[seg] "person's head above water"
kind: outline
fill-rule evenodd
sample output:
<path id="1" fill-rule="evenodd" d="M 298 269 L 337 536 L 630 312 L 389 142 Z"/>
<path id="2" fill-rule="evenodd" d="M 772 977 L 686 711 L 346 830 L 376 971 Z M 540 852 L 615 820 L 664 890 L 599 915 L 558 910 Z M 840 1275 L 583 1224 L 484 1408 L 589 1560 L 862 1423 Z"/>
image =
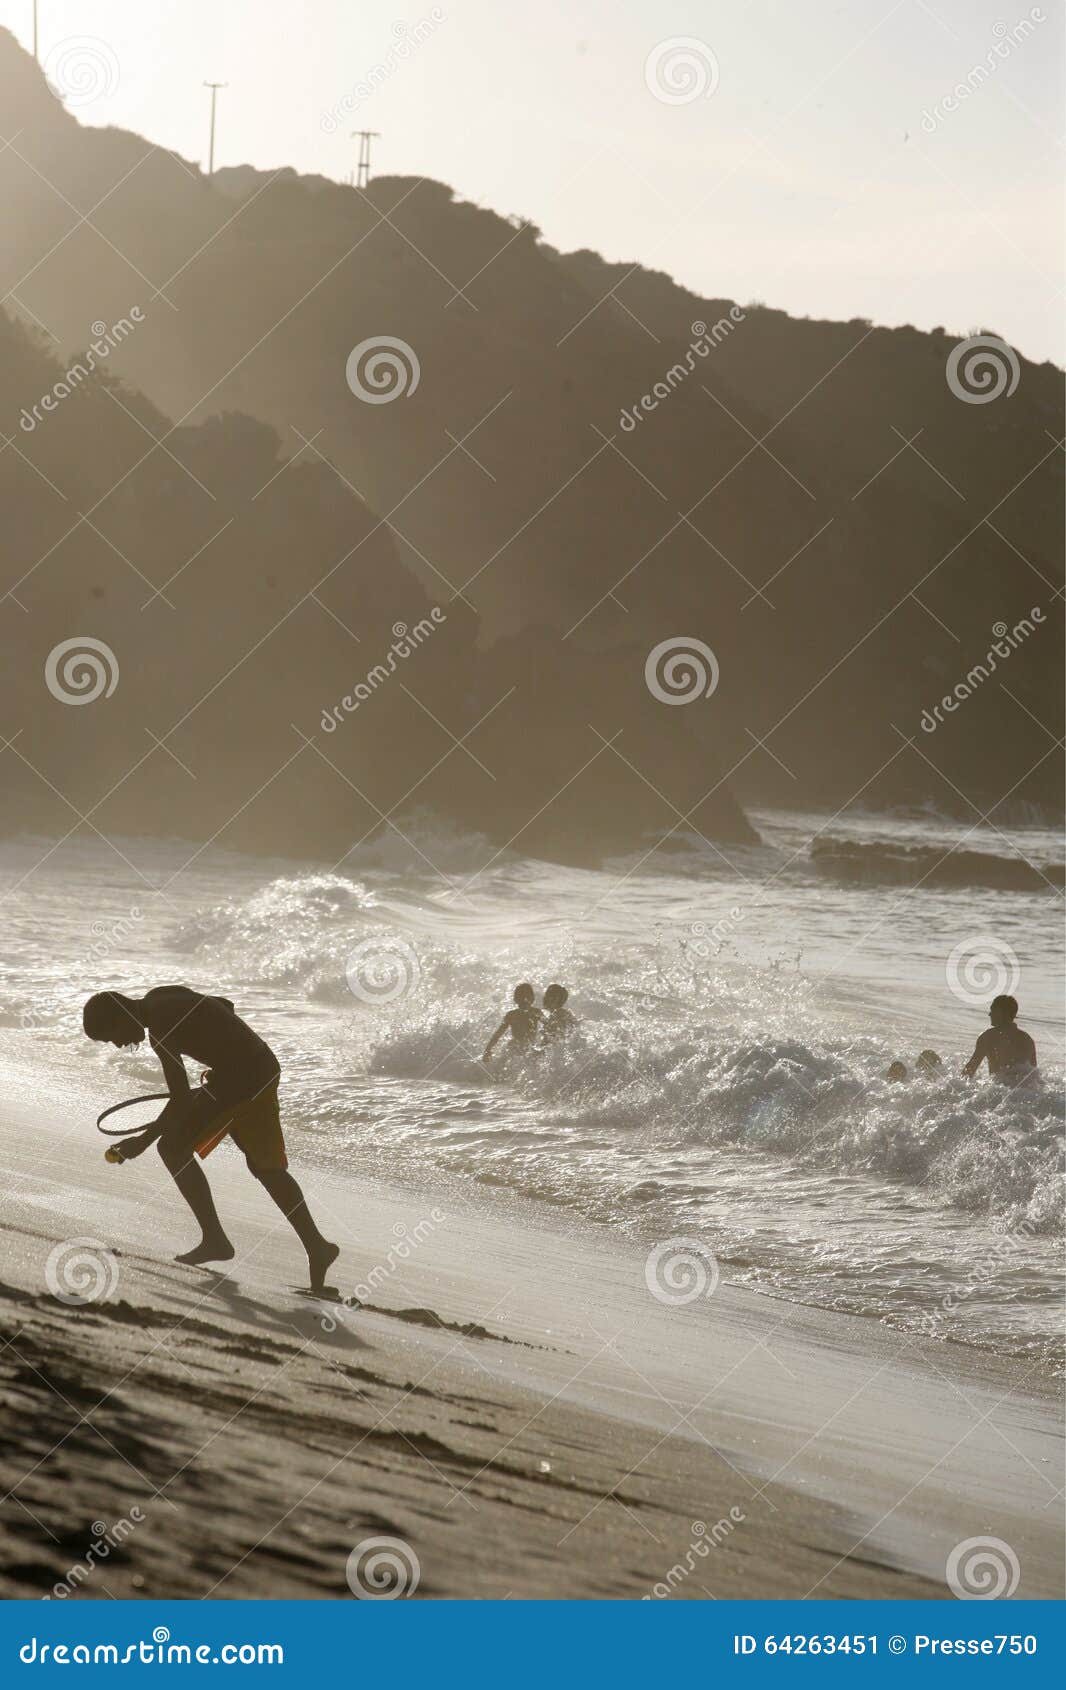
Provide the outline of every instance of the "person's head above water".
<path id="1" fill-rule="evenodd" d="M 1016 1019 L 1018 1012 L 1018 1001 L 1010 994 L 1001 994 L 994 998 L 990 1006 L 989 1015 L 994 1026 L 1005 1026 L 1010 1024 Z"/>
<path id="2" fill-rule="evenodd" d="M 108 1042 L 119 1048 L 141 1043 L 145 1035 L 144 1023 L 137 1017 L 133 1001 L 118 992 L 108 991 L 95 994 L 88 999 L 83 1010 L 83 1029 L 88 1037 L 97 1042 Z"/>
<path id="3" fill-rule="evenodd" d="M 897 1060 L 891 1063 L 884 1076 L 888 1081 L 901 1081 L 907 1078 L 907 1071 L 906 1067 L 902 1062 Z"/>
<path id="4" fill-rule="evenodd" d="M 921 1051 L 917 1059 L 916 1067 L 920 1071 L 928 1073 L 936 1070 L 943 1066 L 941 1057 L 931 1047 Z"/>
<path id="5" fill-rule="evenodd" d="M 528 983 L 521 983 L 515 987 L 513 994 L 513 1000 L 518 1007 L 524 1009 L 532 1007 L 535 1001 L 535 992 L 533 986 Z"/>
<path id="6" fill-rule="evenodd" d="M 561 1009 L 565 1004 L 569 995 L 568 989 L 556 982 L 546 987 L 543 998 L 543 1004 L 545 1009 L 551 1012 Z"/>

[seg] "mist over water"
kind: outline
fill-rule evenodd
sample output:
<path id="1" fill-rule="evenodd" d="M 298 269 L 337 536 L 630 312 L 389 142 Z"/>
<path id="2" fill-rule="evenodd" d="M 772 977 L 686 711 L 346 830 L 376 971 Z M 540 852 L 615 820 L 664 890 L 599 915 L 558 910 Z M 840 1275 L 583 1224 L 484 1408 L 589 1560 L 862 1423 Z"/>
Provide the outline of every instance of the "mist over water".
<path id="1" fill-rule="evenodd" d="M 1006 892 L 975 884 L 913 891 L 894 877 L 900 851 L 947 849 L 964 830 L 930 817 L 852 817 L 831 832 L 886 855 L 885 884 L 828 877 L 808 848 L 825 819 L 779 814 L 756 817 L 765 844 L 716 853 L 692 838 L 673 851 L 584 871 L 494 854 L 485 842 L 423 823 L 365 847 L 335 871 L 206 852 L 179 874 L 192 849 L 177 842 L 127 843 L 128 877 L 109 850 L 68 842 L 17 891 L 12 888 L 47 848 L 35 840 L 0 849 L 11 936 L 0 984 L 3 1047 L 90 1081 L 99 1106 L 159 1082 L 150 1056 L 94 1051 L 80 1039 L 79 1008 L 85 992 L 115 983 L 135 992 L 171 979 L 230 995 L 281 1056 L 286 1127 L 294 1160 L 494 1194 L 523 1193 L 644 1240 L 698 1237 L 715 1251 L 725 1276 L 789 1298 L 891 1320 L 907 1330 L 1055 1363 L 1061 1320 L 1061 959 L 1054 892 Z M 1038 1085 L 1013 1090 L 959 1073 L 986 1016 L 949 989 L 947 961 L 959 945 L 985 935 L 1019 957 L 1022 1022 L 1035 1036 L 1042 1066 Z M 488 1072 L 478 1059 L 518 980 L 567 983 L 580 1030 L 566 1046 L 518 1062 L 504 1052 Z M 1053 833 L 1025 831 L 1025 856 L 1051 869 L 1056 858 Z M 931 1080 L 914 1075 L 914 1057 L 932 1044 L 946 1064 Z M 970 849 L 1003 855 L 1003 838 L 969 837 Z M 911 1073 L 901 1085 L 882 1077 L 897 1056 Z M 84 1154 L 98 1150 L 87 1117 Z"/>

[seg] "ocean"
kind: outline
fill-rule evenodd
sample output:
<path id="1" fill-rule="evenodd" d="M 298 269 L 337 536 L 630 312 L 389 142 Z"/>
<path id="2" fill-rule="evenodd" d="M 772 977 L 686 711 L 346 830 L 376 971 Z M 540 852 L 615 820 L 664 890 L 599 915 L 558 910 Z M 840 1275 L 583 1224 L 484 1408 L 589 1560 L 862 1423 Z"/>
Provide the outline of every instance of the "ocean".
<path id="1" fill-rule="evenodd" d="M 684 834 L 670 848 L 586 870 L 530 861 L 417 817 L 332 867 L 246 856 L 176 841 L 9 838 L 0 848 L 7 945 L 0 966 L 0 1056 L 36 1062 L 43 1087 L 84 1098 L 84 1135 L 71 1137 L 70 1171 L 103 1148 L 92 1119 L 108 1103 L 162 1086 L 151 1054 L 91 1047 L 80 1032 L 80 1005 L 89 992 L 112 986 L 134 994 L 172 980 L 230 996 L 283 1062 L 283 1113 L 293 1166 L 317 1164 L 502 1206 L 519 1196 L 541 1200 L 564 1226 L 574 1212 L 648 1246 L 685 1239 L 714 1254 L 722 1277 L 782 1298 L 879 1319 L 926 1338 L 987 1348 L 1042 1370 L 1062 1367 L 1063 948 L 1061 835 L 1040 826 L 976 830 L 929 813 L 837 816 L 753 811 L 761 845 L 716 847 Z M 565 983 L 578 1026 L 567 1044 L 518 1061 L 501 1047 L 489 1071 L 477 1060 L 519 980 Z M 961 1075 L 992 995 L 1012 989 L 1041 1059 L 1036 1083 L 1017 1088 Z M 915 1073 L 915 1057 L 930 1046 L 944 1061 L 932 1076 Z M 907 1064 L 905 1081 L 884 1078 L 891 1060 Z"/>

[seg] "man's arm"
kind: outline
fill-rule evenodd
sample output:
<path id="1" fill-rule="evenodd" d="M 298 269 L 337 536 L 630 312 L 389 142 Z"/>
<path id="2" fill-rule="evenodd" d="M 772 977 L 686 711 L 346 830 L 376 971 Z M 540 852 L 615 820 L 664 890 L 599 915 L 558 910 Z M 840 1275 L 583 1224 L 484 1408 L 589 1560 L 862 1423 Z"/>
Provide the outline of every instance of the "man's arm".
<path id="1" fill-rule="evenodd" d="M 162 1133 L 171 1106 L 169 1102 L 160 1115 L 143 1132 L 125 1137 L 121 1140 L 109 1146 L 105 1152 L 105 1160 L 111 1163 L 121 1163 L 139 1156 L 158 1140 Z"/>
<path id="2" fill-rule="evenodd" d="M 171 1100 L 157 1118 L 143 1132 L 124 1138 L 121 1142 L 109 1146 L 105 1152 L 105 1161 L 116 1163 L 122 1163 L 140 1156 L 161 1136 L 171 1105 L 189 1096 L 191 1089 L 182 1059 L 164 1046 L 149 1029 L 149 1043 L 160 1062 Z"/>
<path id="3" fill-rule="evenodd" d="M 972 1055 L 962 1071 L 968 1076 L 973 1076 L 980 1067 L 986 1055 L 987 1032 L 978 1038 Z"/>
<path id="4" fill-rule="evenodd" d="M 187 1096 L 191 1089 L 184 1063 L 180 1056 L 172 1052 L 150 1032 L 149 1037 L 150 1045 L 160 1062 L 166 1084 L 172 1100 Z"/>

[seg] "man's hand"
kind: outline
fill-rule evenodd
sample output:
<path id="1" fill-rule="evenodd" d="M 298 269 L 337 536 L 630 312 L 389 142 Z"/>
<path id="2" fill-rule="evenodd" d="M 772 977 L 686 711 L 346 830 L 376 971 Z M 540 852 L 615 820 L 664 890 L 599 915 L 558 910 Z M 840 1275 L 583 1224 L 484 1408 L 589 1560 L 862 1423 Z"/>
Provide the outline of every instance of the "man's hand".
<path id="1" fill-rule="evenodd" d="M 159 1138 L 161 1130 L 157 1122 L 142 1132 L 125 1138 L 120 1144 L 109 1146 L 104 1158 L 111 1163 L 119 1163 L 136 1158 L 151 1146 Z"/>

